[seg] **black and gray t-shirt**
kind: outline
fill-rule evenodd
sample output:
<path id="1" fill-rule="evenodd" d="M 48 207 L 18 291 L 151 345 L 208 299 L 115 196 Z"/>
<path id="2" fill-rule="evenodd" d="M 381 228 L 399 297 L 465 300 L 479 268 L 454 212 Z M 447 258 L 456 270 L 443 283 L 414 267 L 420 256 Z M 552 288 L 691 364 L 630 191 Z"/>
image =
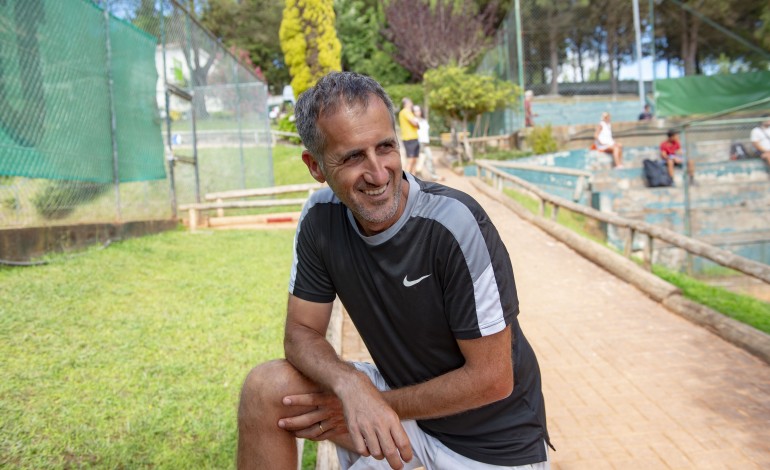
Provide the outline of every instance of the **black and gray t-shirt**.
<path id="1" fill-rule="evenodd" d="M 289 289 L 291 294 L 311 302 L 331 302 L 338 296 L 355 324 L 376 365 L 391 388 L 399 388 L 423 382 L 463 366 L 464 360 L 456 340 L 477 338 L 502 331 L 508 323 L 512 326 L 515 387 L 512 396 L 489 405 L 448 417 L 418 421 L 420 427 L 460 454 L 484 463 L 509 466 L 540 462 L 546 459 L 543 439 L 547 439 L 545 412 L 537 359 L 517 323 L 518 301 L 509 255 L 494 226 L 478 203 L 465 193 L 438 184 L 423 182 L 405 173 L 409 194 L 405 211 L 397 222 L 384 232 L 368 237 L 360 232 L 350 211 L 327 189 L 315 192 L 306 204 L 295 237 L 295 250 Z"/>

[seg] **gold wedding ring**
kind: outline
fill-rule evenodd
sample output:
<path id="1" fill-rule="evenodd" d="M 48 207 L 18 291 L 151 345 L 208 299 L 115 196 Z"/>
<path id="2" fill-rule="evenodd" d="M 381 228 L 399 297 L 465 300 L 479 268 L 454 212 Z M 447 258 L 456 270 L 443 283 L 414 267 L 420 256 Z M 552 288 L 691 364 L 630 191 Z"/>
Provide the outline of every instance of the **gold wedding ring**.
<path id="1" fill-rule="evenodd" d="M 322 434 L 324 433 L 324 430 L 322 426 L 321 422 L 317 423 L 319 424 L 319 428 Z"/>

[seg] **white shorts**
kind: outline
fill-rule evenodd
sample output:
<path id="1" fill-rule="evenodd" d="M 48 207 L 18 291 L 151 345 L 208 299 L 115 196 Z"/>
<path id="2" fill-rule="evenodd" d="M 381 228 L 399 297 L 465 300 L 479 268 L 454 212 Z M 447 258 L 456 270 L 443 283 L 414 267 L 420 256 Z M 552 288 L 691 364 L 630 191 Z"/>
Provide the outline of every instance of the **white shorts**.
<path id="1" fill-rule="evenodd" d="M 456 470 L 461 469 L 480 470 L 550 470 L 550 464 L 548 460 L 534 464 L 515 466 L 499 466 L 477 462 L 461 455 L 448 448 L 437 439 L 424 432 L 414 420 L 404 420 L 402 424 L 409 438 L 414 456 L 411 462 L 405 463 L 404 468 L 406 470 L 423 467 L 427 470 Z M 337 452 L 342 470 L 348 469 L 353 470 L 376 469 L 390 470 L 390 466 L 386 460 L 377 460 L 372 457 L 362 457 L 358 454 L 338 446 Z M 383 391 L 390 390 L 384 379 L 373 364 L 354 362 L 353 365 L 359 370 L 365 373 L 379 390 Z M 543 442 L 547 455 L 548 451 L 547 444 Z"/>

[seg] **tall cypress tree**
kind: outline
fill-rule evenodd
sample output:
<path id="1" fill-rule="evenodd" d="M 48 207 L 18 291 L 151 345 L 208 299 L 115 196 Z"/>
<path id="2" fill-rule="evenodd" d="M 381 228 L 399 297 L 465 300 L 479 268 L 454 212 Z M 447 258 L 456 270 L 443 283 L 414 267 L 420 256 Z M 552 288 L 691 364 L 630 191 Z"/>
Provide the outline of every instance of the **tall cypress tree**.
<path id="1" fill-rule="evenodd" d="M 335 27 L 335 16 L 332 0 L 286 0 L 279 36 L 286 64 L 289 68 L 292 79 L 291 84 L 296 96 L 313 85 L 324 75 L 333 70 L 341 71 L 341 45 L 337 37 Z"/>

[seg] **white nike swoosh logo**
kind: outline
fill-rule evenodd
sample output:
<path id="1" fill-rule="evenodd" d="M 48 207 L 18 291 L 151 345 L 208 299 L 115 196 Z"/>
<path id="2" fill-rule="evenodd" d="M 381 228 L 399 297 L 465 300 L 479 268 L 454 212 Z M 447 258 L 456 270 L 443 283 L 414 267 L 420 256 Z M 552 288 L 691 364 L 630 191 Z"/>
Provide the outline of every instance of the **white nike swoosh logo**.
<path id="1" fill-rule="evenodd" d="M 406 275 L 403 281 L 403 285 L 406 287 L 410 287 L 417 284 L 418 283 L 427 278 L 432 274 L 429 274 L 412 281 L 409 281 Z"/>

